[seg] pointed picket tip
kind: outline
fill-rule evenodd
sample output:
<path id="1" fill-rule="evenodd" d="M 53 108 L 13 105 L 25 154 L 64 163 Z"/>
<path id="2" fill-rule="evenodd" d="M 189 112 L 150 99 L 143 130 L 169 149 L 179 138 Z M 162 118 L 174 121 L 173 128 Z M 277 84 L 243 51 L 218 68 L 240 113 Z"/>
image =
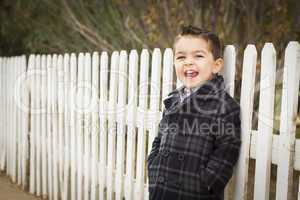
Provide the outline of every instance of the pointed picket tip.
<path id="1" fill-rule="evenodd" d="M 272 73 L 274 77 L 274 75 L 276 68 L 276 51 L 273 44 L 271 43 L 265 43 L 265 44 L 262 50 L 261 57 L 262 73 Z M 263 78 L 262 76 L 261 78 Z"/>
<path id="2" fill-rule="evenodd" d="M 148 49 L 142 49 L 141 56 L 146 55 L 150 54 L 149 53 Z"/>
<path id="3" fill-rule="evenodd" d="M 59 69 L 60 70 L 62 70 L 63 66 L 63 56 L 61 55 L 58 56 L 58 61 L 57 61 Z"/>
<path id="4" fill-rule="evenodd" d="M 256 45 L 250 44 L 248 44 L 247 47 L 246 47 L 244 52 L 246 53 L 247 52 L 248 53 L 249 52 L 257 54 L 257 50 L 255 46 Z"/>
<path id="5" fill-rule="evenodd" d="M 61 60 L 63 59 L 63 57 L 60 53 L 60 55 L 58 55 L 58 59 Z"/>
<path id="6" fill-rule="evenodd" d="M 161 50 L 159 48 L 155 48 L 152 55 L 152 67 L 154 67 L 154 66 L 158 68 L 160 68 L 161 60 Z"/>
<path id="7" fill-rule="evenodd" d="M 266 43 L 265 44 L 262 50 L 262 55 L 272 53 L 272 54 L 276 54 L 276 51 L 274 46 L 273 43 L 268 43 L 270 42 Z"/>
<path id="8" fill-rule="evenodd" d="M 133 49 L 131 50 L 129 55 L 131 56 L 129 57 L 137 57 L 138 55 L 138 53 L 136 49 Z"/>
<path id="9" fill-rule="evenodd" d="M 158 48 L 154 48 L 153 53 L 153 55 L 161 54 L 161 50 Z"/>
<path id="10" fill-rule="evenodd" d="M 285 55 L 284 62 L 285 67 L 288 66 L 294 66 L 294 63 L 296 63 L 298 58 L 298 55 L 300 50 L 300 46 L 299 42 L 294 41 L 290 41 L 292 42 L 289 42 L 285 50 Z"/>
<path id="11" fill-rule="evenodd" d="M 108 56 L 108 52 L 106 51 L 102 51 L 101 53 L 101 57 L 103 55 L 104 56 Z"/>
<path id="12" fill-rule="evenodd" d="M 173 52 L 171 48 L 166 48 L 163 55 L 164 59 L 164 61 L 173 62 Z"/>
<path id="13" fill-rule="evenodd" d="M 100 60 L 100 69 L 102 69 L 107 68 L 108 62 L 108 55 L 105 51 L 104 53 L 101 53 Z"/>
<path id="14" fill-rule="evenodd" d="M 224 52 L 228 51 L 231 52 L 235 52 L 235 48 L 234 45 L 226 45 L 224 51 Z"/>
<path id="15" fill-rule="evenodd" d="M 124 50 L 123 49 L 120 53 L 120 61 L 119 66 L 120 64 L 120 70 L 125 71 L 126 71 L 127 67 L 127 52 Z M 122 76 L 121 73 L 118 75 Z"/>
<path id="16" fill-rule="evenodd" d="M 137 53 L 137 50 L 136 49 L 132 49 L 131 48 L 130 53 Z"/>
<path id="17" fill-rule="evenodd" d="M 99 52 L 95 51 L 92 53 L 93 58 L 94 56 L 98 56 L 99 54 Z"/>
<path id="18" fill-rule="evenodd" d="M 35 56 L 36 55 L 32 54 L 29 56 L 28 65 L 28 70 L 30 70 L 34 69 Z"/>
<path id="19" fill-rule="evenodd" d="M 78 66 L 84 65 L 83 64 L 85 55 L 84 57 L 84 53 L 79 53 L 78 56 Z"/>
<path id="20" fill-rule="evenodd" d="M 164 55 L 173 55 L 173 50 L 170 48 L 166 48 L 164 52 Z"/>
<path id="21" fill-rule="evenodd" d="M 287 54 L 287 52 L 293 53 L 291 52 L 299 53 L 297 52 L 300 47 L 300 46 L 299 42 L 295 41 L 290 41 L 287 46 L 285 50 L 286 55 Z"/>
<path id="22" fill-rule="evenodd" d="M 85 53 L 84 59 L 85 61 L 85 67 L 89 68 L 87 69 L 84 70 L 89 70 L 90 69 L 91 61 L 91 54 L 89 53 Z"/>
<path id="23" fill-rule="evenodd" d="M 75 58 L 76 58 L 76 53 L 71 53 L 70 55 L 71 59 L 72 57 Z"/>
<path id="24" fill-rule="evenodd" d="M 236 50 L 234 46 L 235 45 L 227 45 L 224 50 L 224 56 L 223 54 L 224 58 L 229 57 L 234 57 L 235 59 L 236 55 Z"/>
<path id="25" fill-rule="evenodd" d="M 52 59 L 51 55 L 48 54 L 47 57 L 47 68 L 50 68 L 51 67 Z"/>
<path id="26" fill-rule="evenodd" d="M 147 49 L 143 49 L 141 53 L 141 59 L 140 57 L 141 61 L 141 69 L 144 67 L 149 64 L 149 51 Z"/>
<path id="27" fill-rule="evenodd" d="M 109 61 L 108 60 L 108 53 L 106 51 L 102 51 L 104 52 L 101 52 L 100 58 L 101 62 L 100 60 L 101 63 Z"/>
<path id="28" fill-rule="evenodd" d="M 80 58 L 81 60 L 84 56 L 84 53 L 82 52 L 81 51 L 78 55 L 78 60 Z"/>
<path id="29" fill-rule="evenodd" d="M 86 54 L 85 52 L 85 57 L 86 59 L 90 59 L 91 57 L 91 53 L 87 52 Z"/>
<path id="30" fill-rule="evenodd" d="M 244 66 L 253 62 L 256 62 L 257 56 L 257 50 L 255 46 L 256 45 L 251 44 L 247 45 L 247 46 L 244 52 L 243 62 L 243 66 Z M 247 71 L 250 69 L 246 69 Z"/>
<path id="31" fill-rule="evenodd" d="M 298 41 L 290 41 L 287 46 L 287 48 L 295 47 L 299 47 L 299 45 L 300 45 Z"/>
<path id="32" fill-rule="evenodd" d="M 112 56 L 112 58 L 115 57 L 119 56 L 119 52 L 117 51 L 113 51 L 111 58 Z"/>
<path id="33" fill-rule="evenodd" d="M 93 66 L 96 67 L 96 64 L 98 68 L 99 66 L 98 67 L 99 63 L 99 53 L 97 52 L 93 52 L 92 57 Z"/>
<path id="34" fill-rule="evenodd" d="M 70 54 L 69 53 L 65 53 L 64 56 L 65 57 L 70 57 Z"/>
<path id="35" fill-rule="evenodd" d="M 123 50 L 121 50 L 120 53 L 120 58 L 125 59 L 127 58 L 127 51 Z"/>

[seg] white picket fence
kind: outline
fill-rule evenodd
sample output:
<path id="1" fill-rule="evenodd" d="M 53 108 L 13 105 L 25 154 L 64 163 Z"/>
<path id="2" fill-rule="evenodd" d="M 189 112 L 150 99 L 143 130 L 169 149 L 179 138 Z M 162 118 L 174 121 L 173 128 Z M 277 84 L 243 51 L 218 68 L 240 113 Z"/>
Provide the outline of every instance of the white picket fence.
<path id="1" fill-rule="evenodd" d="M 162 100 L 175 86 L 172 49 L 166 49 L 162 55 L 160 49 L 154 49 L 151 58 L 148 50 L 142 50 L 140 57 L 135 49 L 131 51 L 128 56 L 126 51 L 113 52 L 110 58 L 107 53 L 88 53 L 57 55 L 30 55 L 27 63 L 25 56 L 5 58 L 0 58 L 0 110 L 0 169 L 10 176 L 11 180 L 33 194 L 50 199 L 92 200 L 117 199 L 135 200 L 148 199 L 146 159 L 157 131 L 157 127 L 163 107 Z M 252 130 L 252 121 L 257 55 L 255 45 L 248 45 L 244 52 L 241 93 L 242 145 L 239 161 L 236 168 L 234 179 L 229 186 L 234 191 L 232 199 L 239 200 L 245 199 L 249 191 L 248 184 L 249 159 L 256 159 L 254 194 L 254 200 L 269 200 L 271 162 L 277 165 L 276 200 L 291 200 L 291 189 L 295 183 L 292 178 L 294 170 L 300 170 L 300 140 L 295 138 L 300 68 L 300 46 L 298 42 L 290 42 L 285 51 L 280 122 L 280 135 L 273 135 L 275 81 L 276 67 L 276 53 L 272 43 L 266 43 L 261 53 L 260 94 L 258 120 L 258 130 Z M 229 94 L 234 95 L 234 83 L 236 59 L 236 49 L 229 44 L 224 53 L 225 65 L 223 73 Z"/>

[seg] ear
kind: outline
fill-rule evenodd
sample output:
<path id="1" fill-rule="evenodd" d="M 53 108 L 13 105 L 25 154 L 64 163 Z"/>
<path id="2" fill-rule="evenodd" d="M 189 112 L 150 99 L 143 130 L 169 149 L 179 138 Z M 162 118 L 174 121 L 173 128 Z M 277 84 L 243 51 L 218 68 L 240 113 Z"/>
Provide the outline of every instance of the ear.
<path id="1" fill-rule="evenodd" d="M 217 73 L 220 72 L 223 67 L 224 62 L 222 58 L 218 58 L 217 61 L 216 59 L 212 70 L 215 75 Z"/>

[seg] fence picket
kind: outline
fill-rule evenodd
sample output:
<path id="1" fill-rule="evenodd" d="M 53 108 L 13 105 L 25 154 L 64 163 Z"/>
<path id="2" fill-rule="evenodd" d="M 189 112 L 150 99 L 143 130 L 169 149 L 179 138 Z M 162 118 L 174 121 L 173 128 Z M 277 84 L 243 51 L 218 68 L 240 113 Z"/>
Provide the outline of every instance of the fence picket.
<path id="1" fill-rule="evenodd" d="M 228 92 L 230 96 L 234 97 L 235 82 L 236 62 L 236 53 L 235 49 L 233 45 L 228 45 L 225 47 L 224 54 L 224 65 L 222 69 L 221 70 L 220 74 L 223 75 L 225 84 L 225 88 L 227 92 Z M 226 199 L 230 198 L 230 189 L 234 188 L 234 182 L 236 178 L 236 172 L 235 170 L 233 176 L 227 185 L 225 189 L 224 199 L 225 198 Z"/>
<path id="2" fill-rule="evenodd" d="M 160 117 L 158 112 L 160 107 L 160 96 L 161 76 L 161 53 L 160 49 L 156 48 L 155 48 L 153 52 L 151 65 L 151 69 L 150 98 L 150 109 L 149 116 L 150 118 L 148 122 L 151 126 L 149 132 L 149 139 L 147 143 L 152 144 L 153 141 L 157 133 L 158 128 L 157 125 L 157 121 L 158 121 Z M 147 156 L 150 153 L 151 149 L 151 145 L 149 145 L 148 146 L 148 152 Z"/>
<path id="3" fill-rule="evenodd" d="M 293 178 L 293 168 L 294 164 L 293 161 L 295 140 L 296 120 L 297 112 L 298 98 L 300 69 L 300 46 L 298 42 L 290 42 L 287 47 L 285 51 L 284 66 L 283 78 L 282 95 L 281 106 L 280 125 L 280 129 L 279 160 L 277 170 L 276 196 L 276 200 L 287 199 L 291 199 L 291 191 Z"/>
<path id="4" fill-rule="evenodd" d="M 147 98 L 149 94 L 148 95 L 148 90 L 149 62 L 149 54 L 148 50 L 144 49 L 143 49 L 141 53 L 140 70 L 139 91 L 139 95 L 138 99 L 139 105 L 137 109 L 138 109 L 138 113 L 141 113 L 140 116 L 142 119 L 142 123 L 138 124 L 137 137 L 137 147 L 136 170 L 136 186 L 134 191 L 135 197 L 136 200 L 143 199 L 143 195 L 145 200 L 149 198 L 147 198 L 148 192 L 144 193 L 144 179 L 145 158 L 146 138 L 147 134 L 146 131 L 146 127 L 147 117 L 146 119 L 148 99 Z M 129 196 L 128 195 L 128 199 L 130 199 Z M 146 148 L 146 152 L 147 154 L 147 150 Z"/>
<path id="5" fill-rule="evenodd" d="M 137 147 L 136 140 L 136 128 L 137 97 L 138 89 L 137 85 L 138 63 L 138 55 L 136 50 L 131 50 L 129 56 L 128 91 L 128 105 L 127 107 L 129 112 L 127 112 L 128 123 L 127 130 L 127 149 L 126 154 L 127 152 L 126 159 L 126 176 L 124 184 L 127 186 L 124 192 L 124 197 L 129 200 L 134 199 L 133 194 L 134 188 L 134 169 L 135 151 L 136 145 Z M 138 181 L 138 171 L 140 166 L 137 166 L 136 170 L 137 172 L 137 183 Z M 141 166 L 143 166 L 142 163 L 141 161 Z"/>
<path id="6" fill-rule="evenodd" d="M 269 43 L 266 43 L 263 48 L 262 53 L 260 83 L 260 90 L 258 118 L 258 129 L 256 151 L 256 171 L 255 176 L 254 199 L 258 200 L 269 199 L 270 180 L 271 168 L 272 144 L 274 109 L 275 84 L 276 62 L 276 53 L 273 44 Z"/>
<path id="7" fill-rule="evenodd" d="M 70 59 L 70 83 L 69 94 L 70 96 L 68 100 L 70 111 L 70 156 L 71 160 L 70 165 L 71 165 L 70 170 L 71 170 L 70 177 L 71 186 L 70 190 L 71 194 L 70 193 L 71 200 L 76 200 L 76 159 L 77 152 L 76 149 L 77 149 L 76 144 L 76 127 L 77 129 L 76 122 L 77 124 L 76 117 L 75 107 L 76 95 L 77 73 L 77 59 L 76 55 L 72 52 Z"/>
<path id="8" fill-rule="evenodd" d="M 116 172 L 115 187 L 116 187 L 115 191 L 116 195 L 115 199 L 118 200 L 122 200 L 124 192 L 123 184 L 124 182 L 123 174 L 124 174 L 125 152 L 125 143 L 126 125 L 125 127 L 126 112 L 125 108 L 127 96 L 127 81 L 128 77 L 127 72 L 127 52 L 125 51 L 121 51 L 120 54 L 120 58 L 118 74 L 118 96 L 117 103 L 118 101 L 117 112 L 117 144 L 116 149 L 117 153 L 116 162 Z"/>
<path id="9" fill-rule="evenodd" d="M 22 151 L 21 149 L 22 155 L 22 187 L 24 190 L 27 186 L 27 168 L 28 154 L 28 150 L 29 144 L 28 146 L 29 124 L 29 91 L 28 84 L 26 81 L 27 76 L 26 73 L 26 57 L 22 56 L 21 72 L 21 76 L 19 80 L 20 80 L 21 100 L 19 105 L 21 106 L 21 127 L 22 147 Z"/>
<path id="10" fill-rule="evenodd" d="M 62 120 L 63 120 L 64 133 L 63 152 L 62 154 L 64 162 L 63 163 L 63 178 L 61 186 L 61 197 L 63 200 L 67 200 L 68 198 L 68 194 L 69 186 L 68 186 L 70 174 L 70 111 L 69 107 L 70 85 L 70 59 L 69 54 L 64 54 L 63 61 L 63 81 L 63 98 L 61 104 L 62 102 L 64 108 L 63 112 L 64 116 Z"/>
<path id="11" fill-rule="evenodd" d="M 112 55 L 111 58 L 110 79 L 109 95 L 108 122 L 108 143 L 107 176 L 107 200 L 111 200 L 115 197 L 114 193 L 115 189 L 115 178 L 116 152 L 116 112 L 117 106 L 116 108 L 117 96 L 118 76 L 117 71 L 118 73 L 119 59 L 119 53 L 115 51 Z"/>
<path id="12" fill-rule="evenodd" d="M 17 111 L 16 107 L 14 103 L 14 90 L 11 90 L 11 97 L 12 119 L 11 123 L 12 129 L 11 139 L 12 143 L 12 155 L 11 159 L 12 161 L 12 179 L 13 183 L 16 183 L 17 179 L 17 135 L 18 127 L 14 124 L 12 124 L 17 122 Z M 16 79 L 17 60 L 15 59 L 11 59 L 12 63 L 11 68 L 11 78 L 12 76 L 11 83 L 11 87 L 9 88 L 14 88 L 15 79 Z"/>
<path id="13" fill-rule="evenodd" d="M 41 119 L 41 145 L 42 149 L 41 149 L 42 169 L 42 197 L 46 199 L 47 193 L 47 154 L 48 156 L 47 147 L 47 137 L 46 139 L 47 131 L 47 98 L 47 72 L 47 59 L 46 55 L 42 55 L 41 60 L 41 69 L 40 73 L 41 89 L 40 93 L 41 103 L 40 111 Z"/>
<path id="14" fill-rule="evenodd" d="M 48 191 L 49 199 L 52 200 L 53 198 L 53 170 L 52 166 L 53 158 L 53 154 L 52 143 L 53 143 L 52 120 L 52 72 L 53 68 L 52 63 L 52 57 L 53 56 L 49 55 L 47 57 L 47 149 L 48 157 L 47 155 L 48 177 Z"/>
<path id="15" fill-rule="evenodd" d="M 247 198 L 247 194 L 248 190 L 247 186 L 248 180 L 249 154 L 252 123 L 253 104 L 254 96 L 255 73 L 256 69 L 256 62 L 257 54 L 256 49 L 254 45 L 248 45 L 244 52 L 243 69 L 242 76 L 241 97 L 240 101 L 241 111 L 241 136 L 242 144 L 240 152 L 240 155 L 236 170 L 237 177 L 235 186 L 234 199 L 237 200 L 242 200 Z"/>
<path id="16" fill-rule="evenodd" d="M 1 109 L 3 113 L 0 117 L 0 131 L 1 129 L 0 136 L 0 168 L 1 172 L 4 168 L 2 167 L 5 159 L 4 160 L 5 154 L 5 136 L 4 138 L 5 128 L 4 124 L 5 116 L 5 108 L 4 104 L 5 100 L 5 95 L 4 84 L 5 84 L 4 77 L 4 71 L 5 67 L 6 67 L 4 62 L 5 60 L 4 56 L 3 58 L 0 58 L 0 109 Z"/>
<path id="17" fill-rule="evenodd" d="M 52 96 L 51 107 L 52 127 L 53 143 L 52 141 L 53 157 L 52 165 L 53 167 L 53 198 L 54 200 L 58 200 L 58 196 L 59 180 L 59 165 L 58 167 L 59 162 L 57 144 L 58 146 L 58 107 L 57 103 L 58 95 L 57 93 L 58 89 L 58 82 L 57 84 L 58 76 L 58 55 L 54 54 L 52 58 L 52 80 L 51 84 L 52 84 L 51 90 Z"/>
<path id="18" fill-rule="evenodd" d="M 77 199 L 83 199 L 83 187 L 82 189 L 83 181 L 83 130 L 83 118 L 84 116 L 82 112 L 83 105 L 84 101 L 83 96 L 84 70 L 84 55 L 83 53 L 79 53 L 78 58 L 78 77 L 77 84 L 75 89 L 76 93 L 76 101 L 74 105 L 74 107 L 76 114 L 76 129 L 77 143 L 76 147 L 77 151 L 76 160 L 77 166 Z"/>
<path id="19" fill-rule="evenodd" d="M 232 97 L 234 96 L 235 82 L 236 61 L 236 53 L 235 49 L 233 45 L 228 45 L 225 47 L 224 54 L 224 65 L 220 73 L 223 75 L 225 84 L 226 90 Z"/>
<path id="20" fill-rule="evenodd" d="M 91 192 L 91 200 L 96 200 L 97 193 L 98 175 L 98 158 L 99 152 L 98 148 L 99 134 L 100 130 L 99 129 L 99 119 L 98 110 L 99 106 L 98 102 L 99 96 L 99 56 L 98 52 L 94 52 L 92 56 L 92 79 L 91 92 L 92 90 L 91 99 L 91 107 L 90 105 L 92 118 L 91 123 L 91 135 L 92 133 L 91 140 Z"/>
<path id="21" fill-rule="evenodd" d="M 41 87 L 40 89 L 41 83 L 40 79 L 41 67 L 41 56 L 39 55 L 37 55 L 35 59 L 35 88 L 36 94 L 35 99 L 36 97 L 35 108 L 36 112 L 35 115 L 36 125 L 35 129 L 36 139 L 36 195 L 39 196 L 40 196 L 41 192 L 41 133 L 41 116 L 40 107 L 41 109 L 40 101 L 41 97 L 40 99 Z"/>
<path id="22" fill-rule="evenodd" d="M 174 69 L 173 62 L 173 53 L 172 49 L 168 48 L 164 51 L 163 60 L 163 74 L 162 93 L 162 100 L 166 98 L 169 93 L 173 90 L 173 67 Z M 164 109 L 164 105 L 162 101 L 161 108 L 162 111 Z"/>
<path id="23" fill-rule="evenodd" d="M 35 193 L 35 167 L 35 148 L 36 144 L 35 137 L 35 129 L 36 125 L 35 120 L 36 116 L 35 115 L 35 101 L 36 103 L 35 94 L 35 83 L 34 78 L 35 74 L 35 57 L 34 55 L 30 55 L 29 60 L 28 72 L 28 76 L 30 79 L 30 93 L 31 97 L 30 108 L 30 182 L 29 191 L 31 194 Z"/>
<path id="24" fill-rule="evenodd" d="M 21 101 L 21 91 L 17 84 L 18 81 L 22 75 L 22 56 L 18 56 L 17 59 L 17 64 L 16 77 L 14 85 L 14 100 L 17 111 L 17 128 L 18 126 L 17 135 L 17 148 L 18 146 L 17 153 L 17 166 L 18 164 L 17 171 L 17 184 L 20 185 L 22 184 L 22 155 L 23 157 L 22 148 L 22 131 L 21 126 L 22 121 L 21 114 L 22 114 L 21 109 L 19 102 Z M 0 90 L 1 92 L 1 88 Z M 1 121 L 1 117 L 0 119 Z M 1 131 L 1 127 L 0 129 Z"/>
<path id="25" fill-rule="evenodd" d="M 106 170 L 107 164 L 107 140 L 108 136 L 107 123 L 108 118 L 107 115 L 107 108 L 106 110 L 108 91 L 108 56 L 107 52 L 103 52 L 101 53 L 100 62 L 100 91 L 99 114 L 100 126 L 99 124 L 100 130 L 100 147 L 99 152 L 100 158 L 99 165 L 99 200 L 105 199 L 106 198 L 105 189 L 107 186 L 107 168 Z"/>
<path id="26" fill-rule="evenodd" d="M 57 131 L 58 137 L 57 135 L 58 144 L 57 142 L 58 148 L 58 171 L 59 193 L 64 192 L 63 183 L 63 170 L 64 162 L 65 162 L 63 158 L 64 154 L 63 142 L 63 138 L 65 133 L 64 128 L 64 98 L 65 100 L 64 93 L 64 62 L 63 64 L 64 59 L 62 55 L 58 55 L 57 66 L 57 117 Z"/>
<path id="27" fill-rule="evenodd" d="M 90 148 L 91 140 L 90 142 L 91 132 L 91 117 L 90 113 L 91 113 L 90 107 L 91 91 L 91 57 L 90 53 L 86 53 L 85 55 L 84 72 L 84 81 L 82 87 L 84 87 L 83 89 L 84 95 L 83 99 L 84 99 L 83 106 L 83 110 L 84 118 L 83 125 L 84 133 L 83 131 L 84 137 L 84 187 L 84 199 L 87 200 L 89 199 L 90 187 L 90 152 L 91 152 Z"/>

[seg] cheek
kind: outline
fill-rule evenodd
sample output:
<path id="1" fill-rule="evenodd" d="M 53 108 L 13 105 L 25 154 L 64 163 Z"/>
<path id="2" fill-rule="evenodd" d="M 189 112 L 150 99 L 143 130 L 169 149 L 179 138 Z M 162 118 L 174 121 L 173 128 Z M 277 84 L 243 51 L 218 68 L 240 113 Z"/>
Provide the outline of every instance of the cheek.
<path id="1" fill-rule="evenodd" d="M 180 74 L 183 70 L 183 69 L 180 65 L 176 64 L 174 64 L 175 69 L 176 73 L 176 74 Z"/>

